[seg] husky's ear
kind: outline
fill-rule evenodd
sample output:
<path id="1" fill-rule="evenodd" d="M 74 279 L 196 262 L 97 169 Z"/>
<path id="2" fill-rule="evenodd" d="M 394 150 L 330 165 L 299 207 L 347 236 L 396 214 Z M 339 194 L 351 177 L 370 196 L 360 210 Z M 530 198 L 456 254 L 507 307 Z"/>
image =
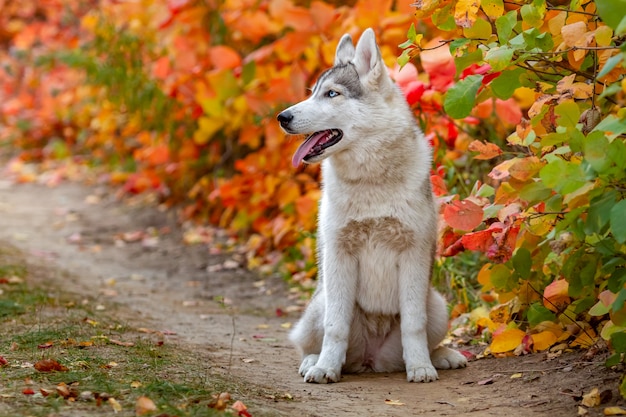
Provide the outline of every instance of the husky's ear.
<path id="1" fill-rule="evenodd" d="M 368 77 L 372 73 L 376 79 L 381 73 L 384 70 L 380 53 L 378 46 L 377 46 L 374 32 L 370 27 L 363 32 L 357 44 L 353 62 L 360 77 Z"/>
<path id="2" fill-rule="evenodd" d="M 341 38 L 336 49 L 334 65 L 344 65 L 351 61 L 354 57 L 355 52 L 355 48 L 353 44 L 352 39 L 350 35 L 346 33 Z"/>

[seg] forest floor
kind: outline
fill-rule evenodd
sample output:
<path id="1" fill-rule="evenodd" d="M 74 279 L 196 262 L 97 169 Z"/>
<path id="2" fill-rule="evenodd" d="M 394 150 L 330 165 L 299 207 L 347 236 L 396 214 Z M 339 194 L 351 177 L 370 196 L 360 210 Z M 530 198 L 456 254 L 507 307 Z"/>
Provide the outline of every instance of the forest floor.
<path id="1" fill-rule="evenodd" d="M 604 355 L 587 358 L 580 351 L 554 355 L 540 354 L 503 358 L 488 357 L 470 362 L 466 369 L 439 372 L 440 380 L 427 384 L 409 384 L 402 373 L 345 375 L 339 383 L 327 385 L 306 384 L 298 374 L 299 357 L 287 338 L 289 328 L 298 318 L 301 302 L 278 276 L 261 277 L 244 269 L 238 253 L 218 253 L 208 244 L 184 244 L 184 229 L 178 224 L 172 211 L 162 211 L 140 200 L 119 201 L 108 188 L 65 182 L 53 187 L 35 184 L 15 184 L 9 179 L 0 179 L 0 247 L 17 248 L 29 268 L 40 272 L 29 276 L 29 284 L 87 297 L 129 327 L 157 329 L 165 344 L 184 352 L 193 352 L 195 365 L 190 372 L 229 381 L 231 396 L 246 403 L 250 415 L 345 416 L 381 416 L 412 415 L 443 416 L 548 416 L 603 415 L 607 406 L 625 406 L 617 388 L 621 374 L 603 367 Z M 9 386 L 0 382 L 0 415 L 12 415 L 12 404 L 21 394 L 21 387 Z M 601 406 L 582 407 L 581 398 L 595 388 L 604 393 Z M 12 352 L 0 341 L 0 356 L 12 362 Z M 70 403 L 58 405 L 55 416 L 74 415 L 65 408 Z M 135 415 L 135 410 L 124 410 L 118 415 Z M 42 354 L 33 348 L 33 362 Z M 0 327 L 0 339 L 9 336 L 2 331 Z"/>

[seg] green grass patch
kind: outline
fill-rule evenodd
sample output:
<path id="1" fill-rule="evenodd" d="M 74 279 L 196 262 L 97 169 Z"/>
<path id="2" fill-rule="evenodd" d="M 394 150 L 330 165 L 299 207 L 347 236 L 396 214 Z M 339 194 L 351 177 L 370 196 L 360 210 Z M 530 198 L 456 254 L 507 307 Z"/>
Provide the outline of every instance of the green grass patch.
<path id="1" fill-rule="evenodd" d="M 253 415 L 268 415 L 268 411 L 253 412 L 255 400 L 281 395 L 261 387 L 253 387 L 214 373 L 207 359 L 199 352 L 171 343 L 160 334 L 142 331 L 143 323 L 128 323 L 132 313 L 121 311 L 114 306 L 107 306 L 105 310 L 96 308 L 97 302 L 61 290 L 50 278 L 52 274 L 41 268 L 28 269 L 16 252 L 3 249 L 0 244 L 0 358 L 0 417 L 65 415 L 96 416 L 135 416 L 139 397 L 148 397 L 157 408 L 145 416 L 222 416 L 226 413 L 211 407 L 220 393 L 229 392 L 232 399 L 227 404 L 227 409 L 236 400 L 242 400 L 250 408 Z M 45 360 L 56 362 L 60 370 L 46 373 Z M 228 414 L 237 415 L 237 411 L 231 410 Z M 119 316 L 128 318 L 120 321 Z"/>

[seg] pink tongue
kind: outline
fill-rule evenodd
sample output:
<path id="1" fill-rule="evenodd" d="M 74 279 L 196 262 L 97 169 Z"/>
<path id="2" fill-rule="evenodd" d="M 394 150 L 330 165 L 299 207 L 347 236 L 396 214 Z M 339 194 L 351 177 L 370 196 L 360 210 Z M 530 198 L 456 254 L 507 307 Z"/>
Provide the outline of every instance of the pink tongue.
<path id="1" fill-rule="evenodd" d="M 298 167 L 304 158 L 311 150 L 322 138 L 326 136 L 327 130 L 322 132 L 318 132 L 308 138 L 300 145 L 294 154 L 292 159 L 292 163 L 294 167 Z"/>

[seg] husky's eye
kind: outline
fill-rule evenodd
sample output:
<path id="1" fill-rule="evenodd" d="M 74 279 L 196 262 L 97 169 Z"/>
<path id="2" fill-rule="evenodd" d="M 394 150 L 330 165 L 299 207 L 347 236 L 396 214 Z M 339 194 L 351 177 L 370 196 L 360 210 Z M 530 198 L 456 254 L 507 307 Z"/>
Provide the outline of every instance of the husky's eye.
<path id="1" fill-rule="evenodd" d="M 326 94 L 327 97 L 332 98 L 336 97 L 340 95 L 340 93 L 334 90 L 329 90 Z"/>

